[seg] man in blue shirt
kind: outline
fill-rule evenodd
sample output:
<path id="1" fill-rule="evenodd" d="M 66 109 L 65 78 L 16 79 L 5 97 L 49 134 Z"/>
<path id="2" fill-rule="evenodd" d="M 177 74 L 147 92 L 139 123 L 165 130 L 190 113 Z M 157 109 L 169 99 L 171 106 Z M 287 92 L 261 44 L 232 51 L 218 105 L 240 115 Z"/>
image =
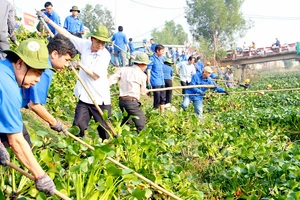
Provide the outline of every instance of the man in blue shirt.
<path id="1" fill-rule="evenodd" d="M 174 75 L 174 71 L 172 67 L 173 63 L 174 64 L 170 58 L 169 58 L 164 61 L 163 71 L 164 75 L 165 88 L 166 87 L 172 87 L 172 80 Z M 165 108 L 167 108 L 171 107 L 172 97 L 172 90 L 166 90 L 166 101 Z"/>
<path id="2" fill-rule="evenodd" d="M 204 64 L 201 60 L 201 58 L 199 55 L 196 59 L 196 63 L 195 61 L 196 65 L 195 63 L 196 72 L 198 73 L 202 73 L 203 72 Z"/>
<path id="3" fill-rule="evenodd" d="M 182 51 L 182 54 L 180 56 L 180 62 L 185 61 L 189 60 L 188 59 L 187 54 L 186 56 L 185 51 Z"/>
<path id="4" fill-rule="evenodd" d="M 53 10 L 53 6 L 51 2 L 46 2 L 44 6 L 46 10 L 46 12 L 44 12 L 45 15 L 53 21 L 60 26 L 61 26 L 61 23 L 59 15 Z M 53 34 L 57 34 L 57 32 L 52 26 L 48 24 L 49 29 L 50 29 Z"/>
<path id="5" fill-rule="evenodd" d="M 148 65 L 147 70 L 147 88 L 153 87 L 153 89 L 160 88 L 164 88 L 165 84 L 164 81 L 164 77 L 163 68 L 164 64 L 162 58 L 163 53 L 164 55 L 164 46 L 160 44 L 157 44 L 155 48 L 155 53 L 149 58 L 152 62 Z M 160 110 L 162 112 L 164 112 L 164 106 L 166 99 L 166 92 L 164 91 L 156 91 L 158 92 L 154 92 L 154 98 L 153 107 Z"/>
<path id="6" fill-rule="evenodd" d="M 129 43 L 128 43 L 130 55 L 129 64 L 129 66 L 132 66 L 133 65 L 132 58 L 133 53 L 135 50 L 134 46 L 132 42 L 132 38 L 129 38 Z"/>
<path id="7" fill-rule="evenodd" d="M 121 26 L 118 27 L 118 32 L 113 35 L 112 40 L 114 44 L 114 52 L 116 67 L 122 66 L 119 64 L 119 57 L 120 55 L 122 61 L 122 65 L 124 68 L 126 65 L 126 50 L 130 51 L 128 44 L 128 41 L 126 36 L 123 32 L 123 27 Z"/>
<path id="8" fill-rule="evenodd" d="M 151 38 L 150 41 L 151 46 L 150 49 L 154 54 L 155 52 L 155 48 L 157 44 L 158 43 L 155 43 L 153 38 Z"/>
<path id="9" fill-rule="evenodd" d="M 55 190 L 55 186 L 53 181 L 45 172 L 39 164 L 33 154 L 29 145 L 24 138 L 22 133 L 23 129 L 23 123 L 20 110 L 22 105 L 22 90 L 19 88 L 28 88 L 40 81 L 40 77 L 44 70 L 50 68 L 48 64 L 48 51 L 44 41 L 33 39 L 28 39 L 21 42 L 17 49 L 15 51 L 9 50 L 4 51 L 7 55 L 5 60 L 0 60 L 0 108 L 1 112 L 0 119 L 0 135 L 6 135 L 13 151 L 21 162 L 32 173 L 34 177 L 37 190 L 44 192 L 47 194 L 53 195 Z M 0 140 L 0 164 L 5 166 L 10 159 L 10 157 L 2 142 Z"/>
<path id="10" fill-rule="evenodd" d="M 28 107 L 44 120 L 48 123 L 51 128 L 52 129 L 58 132 L 64 131 L 64 128 L 61 122 L 53 117 L 45 108 L 43 105 L 46 104 L 48 94 L 48 90 L 50 86 L 54 72 L 49 69 L 47 69 L 42 73 L 40 82 L 37 83 L 29 88 L 22 89 L 23 98 L 22 107 Z M 57 70 L 61 70 L 65 68 L 70 59 L 76 55 L 76 51 L 75 47 L 69 39 L 58 33 L 54 38 L 50 40 L 47 46 L 49 52 L 49 56 L 48 61 L 50 66 Z M 0 132 L 0 139 L 7 148 L 9 145 L 7 137 Z M 31 147 L 30 138 L 25 126 L 23 128 L 23 133 L 24 137 Z"/>
<path id="11" fill-rule="evenodd" d="M 82 38 L 82 36 L 84 33 L 84 28 L 82 20 L 78 18 L 78 13 L 79 15 L 80 11 L 77 6 L 73 6 L 70 10 L 71 13 L 72 11 L 72 15 L 68 16 L 65 20 L 64 24 L 64 28 L 68 30 L 71 34 L 76 36 L 80 38 Z"/>
<path id="12" fill-rule="evenodd" d="M 207 90 L 207 88 L 190 88 L 186 89 L 186 96 L 185 96 L 181 106 L 185 110 L 187 109 L 191 101 L 193 101 L 193 103 L 194 109 L 200 120 L 202 119 L 203 107 L 202 101 L 205 93 Z M 217 84 L 213 82 L 210 76 L 213 71 L 209 66 L 205 67 L 204 66 L 203 73 L 196 73 L 192 78 L 190 85 L 213 85 L 217 87 L 212 90 L 215 90 L 220 93 L 225 93 L 228 95 L 229 93 L 223 89 L 217 86 Z"/>

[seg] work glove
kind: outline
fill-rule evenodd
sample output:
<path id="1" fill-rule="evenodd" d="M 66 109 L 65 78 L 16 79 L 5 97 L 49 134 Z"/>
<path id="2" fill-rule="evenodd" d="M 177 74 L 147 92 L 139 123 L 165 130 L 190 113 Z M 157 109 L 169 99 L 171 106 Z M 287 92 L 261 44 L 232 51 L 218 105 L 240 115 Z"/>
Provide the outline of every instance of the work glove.
<path id="1" fill-rule="evenodd" d="M 38 191 L 43 192 L 46 194 L 48 194 L 53 195 L 56 188 L 52 179 L 46 174 L 40 177 L 35 180 L 36 188 Z"/>
<path id="2" fill-rule="evenodd" d="M 38 18 L 42 18 L 46 23 L 50 23 L 48 22 L 52 19 L 50 19 L 41 11 L 37 11 L 36 14 Z"/>
<path id="3" fill-rule="evenodd" d="M 67 130 L 64 128 L 62 123 L 58 120 L 57 120 L 56 124 L 54 126 L 50 126 L 52 130 L 54 130 L 58 132 L 63 132 L 67 137 L 68 135 Z"/>
<path id="4" fill-rule="evenodd" d="M 146 87 L 147 89 L 151 89 L 151 84 L 147 84 Z"/>
<path id="5" fill-rule="evenodd" d="M 223 92 L 227 95 L 231 94 L 227 91 Z"/>
<path id="6" fill-rule="evenodd" d="M 0 165 L 6 166 L 6 161 L 10 161 L 10 157 L 9 154 L 3 144 L 3 143 L 0 142 Z"/>

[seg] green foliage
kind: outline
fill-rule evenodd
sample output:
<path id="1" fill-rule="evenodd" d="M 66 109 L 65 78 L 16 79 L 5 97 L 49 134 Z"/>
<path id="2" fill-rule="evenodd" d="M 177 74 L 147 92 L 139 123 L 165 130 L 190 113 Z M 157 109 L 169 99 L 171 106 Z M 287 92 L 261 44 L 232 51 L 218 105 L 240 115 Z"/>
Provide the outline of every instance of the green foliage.
<path id="1" fill-rule="evenodd" d="M 159 31 L 156 29 L 152 31 L 151 35 L 154 40 L 161 44 L 178 45 L 183 45 L 187 38 L 187 33 L 185 33 L 183 28 L 181 24 L 174 24 L 176 23 L 172 20 L 173 21 L 166 21 L 165 24 L 164 28 L 160 31 Z"/>
<path id="2" fill-rule="evenodd" d="M 244 19 L 240 10 L 244 0 L 230 0 L 226 1 L 222 0 L 209 0 L 205 1 L 199 0 L 192 0 L 187 2 L 188 7 L 186 10 L 186 14 L 187 20 L 192 30 L 193 37 L 197 40 L 201 37 L 208 41 L 210 50 L 214 53 L 214 57 L 215 59 L 217 50 L 221 47 L 225 47 L 224 45 L 234 40 L 235 36 L 238 34 L 242 34 L 248 29 L 246 20 Z"/>
<path id="3" fill-rule="evenodd" d="M 111 11 L 99 4 L 97 4 L 94 6 L 90 4 L 86 4 L 84 8 L 81 10 L 80 17 L 82 19 L 83 23 L 86 27 L 88 27 L 91 32 L 95 31 L 97 26 L 102 25 L 106 26 L 110 33 L 110 35 L 112 35 L 115 29 L 114 26 L 115 26 L 114 21 L 112 17 Z"/>

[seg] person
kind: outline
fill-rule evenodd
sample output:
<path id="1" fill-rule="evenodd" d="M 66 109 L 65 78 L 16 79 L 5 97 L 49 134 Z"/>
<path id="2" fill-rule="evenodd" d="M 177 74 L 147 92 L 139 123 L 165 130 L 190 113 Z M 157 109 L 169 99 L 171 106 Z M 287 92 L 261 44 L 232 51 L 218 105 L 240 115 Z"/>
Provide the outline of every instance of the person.
<path id="1" fill-rule="evenodd" d="M 58 132 L 64 132 L 66 131 L 62 123 L 49 113 L 43 105 L 45 105 L 47 100 L 48 92 L 49 88 L 51 84 L 54 73 L 51 69 L 45 69 L 41 76 L 41 80 L 33 86 L 29 88 L 24 88 L 22 92 L 23 98 L 22 107 L 27 107 L 37 114 L 39 116 L 46 122 L 49 124 L 50 128 Z M 70 59 L 76 55 L 76 50 L 74 46 L 69 39 L 60 34 L 56 34 L 54 38 L 50 40 L 47 46 L 49 54 L 48 62 L 50 66 L 57 70 L 63 70 L 68 63 Z M 23 135 L 26 140 L 31 147 L 32 144 L 27 130 L 24 124 L 23 129 Z M 0 134 L 1 139 L 3 144 L 7 147 L 9 147 L 8 139 L 7 139 L 6 135 Z"/>
<path id="2" fill-rule="evenodd" d="M 17 43 L 17 42 L 14 31 L 15 29 L 15 18 L 14 9 L 12 5 L 9 1 L 5 0 L 0 0 L 1 7 L 0 8 L 0 20 L 1 18 L 0 25 L 0 51 L 7 50 L 11 47 L 10 46 L 8 39 L 7 39 L 9 35 L 11 39 L 16 45 Z M 0 59 L 5 57 L 5 55 L 1 53 L 0 54 Z"/>
<path id="3" fill-rule="evenodd" d="M 126 48 L 129 52 L 130 50 L 128 45 L 128 41 L 126 36 L 123 32 L 123 27 L 121 26 L 118 27 L 118 32 L 113 35 L 112 39 L 114 46 L 114 55 L 115 59 L 116 67 L 120 67 L 121 66 L 119 63 L 119 57 L 121 57 L 122 62 L 122 66 L 125 67 L 126 65 Z"/>
<path id="4" fill-rule="evenodd" d="M 182 55 L 181 53 L 179 60 L 181 62 L 189 60 L 188 59 L 187 54 L 186 56 L 185 51 L 182 51 Z"/>
<path id="5" fill-rule="evenodd" d="M 277 47 L 280 47 L 280 40 L 279 42 L 278 38 L 276 38 L 276 42 L 273 44 Z"/>
<path id="6" fill-rule="evenodd" d="M 195 59 L 194 57 L 190 56 L 188 59 L 188 61 L 183 61 L 176 65 L 176 75 L 179 76 L 180 76 L 180 80 L 181 86 L 185 86 L 189 85 L 190 82 L 192 77 L 196 72 L 195 65 L 194 67 Z M 182 89 L 182 94 L 185 94 L 185 89 Z M 180 71 L 180 75 L 179 73 Z"/>
<path id="7" fill-rule="evenodd" d="M 46 31 L 43 23 L 40 19 L 37 24 L 36 28 L 38 32 L 42 33 L 46 32 Z M 42 8 L 44 9 L 39 10 L 42 12 L 46 12 L 46 9 Z"/>
<path id="8" fill-rule="evenodd" d="M 244 88 L 245 90 L 249 88 L 250 86 L 250 79 L 246 79 L 244 82 L 244 84 L 240 84 L 240 86 Z"/>
<path id="9" fill-rule="evenodd" d="M 46 10 L 44 13 L 45 15 L 55 23 L 60 26 L 61 26 L 61 23 L 59 15 L 53 10 L 53 6 L 51 2 L 46 2 L 44 5 L 44 6 Z M 50 30 L 54 35 L 58 33 L 57 32 L 52 25 L 48 25 L 48 26 Z"/>
<path id="10" fill-rule="evenodd" d="M 77 49 L 81 54 L 81 60 L 82 64 L 80 63 L 79 77 L 81 78 L 93 96 L 95 101 L 99 106 L 103 112 L 107 111 L 109 118 L 111 114 L 111 107 L 110 90 L 107 76 L 108 74 L 107 70 L 111 58 L 109 53 L 105 46 L 105 42 L 110 42 L 108 29 L 104 26 L 98 26 L 95 32 L 91 33 L 91 40 L 76 37 L 71 34 L 65 29 L 56 24 L 45 15 L 38 11 L 37 15 L 43 18 L 47 23 L 51 25 L 61 34 L 70 39 Z M 97 110 L 90 97 L 81 84 L 79 80 L 78 80 L 75 87 L 74 93 L 79 99 L 75 112 L 75 118 L 73 122 L 73 126 L 78 126 L 80 130 L 80 136 L 84 137 L 84 132 L 87 128 L 91 117 L 93 117 L 95 121 L 100 123 L 97 129 L 100 137 L 103 140 L 109 138 L 109 128 L 100 114 Z"/>
<path id="11" fill-rule="evenodd" d="M 82 35 L 84 35 L 84 28 L 82 20 L 78 17 L 78 15 L 80 12 L 80 11 L 77 6 L 73 6 L 70 10 L 71 13 L 72 11 L 72 15 L 71 15 L 67 17 L 66 18 L 64 22 L 64 28 L 71 33 L 71 34 L 80 38 L 82 38 Z"/>
<path id="12" fill-rule="evenodd" d="M 175 57 L 175 52 L 172 47 L 169 47 L 169 58 L 171 58 L 174 63 Z"/>
<path id="13" fill-rule="evenodd" d="M 155 48 L 155 53 L 151 56 L 150 57 L 151 63 L 148 65 L 147 70 L 147 88 L 151 88 L 151 85 L 153 89 L 160 88 L 164 88 L 165 82 L 164 84 L 163 64 L 162 55 L 163 57 L 165 47 L 161 44 L 157 44 Z M 155 91 L 157 92 L 153 92 L 154 96 L 153 107 L 160 110 L 160 112 L 164 112 L 164 105 L 166 101 L 166 92 L 164 91 Z"/>
<path id="14" fill-rule="evenodd" d="M 133 53 L 135 50 L 133 43 L 132 44 L 133 39 L 131 38 L 129 38 L 129 44 L 128 42 L 130 57 L 129 62 L 129 66 L 132 66 L 133 64 L 132 59 L 133 61 Z"/>
<path id="15" fill-rule="evenodd" d="M 252 40 L 252 44 L 251 48 L 255 50 L 256 50 L 256 45 Z"/>
<path id="16" fill-rule="evenodd" d="M 207 90 L 207 88 L 190 88 L 186 89 L 186 96 L 185 94 L 181 107 L 185 110 L 187 109 L 191 101 L 193 102 L 194 109 L 200 120 L 202 120 L 203 106 L 202 100 L 203 100 L 204 95 Z M 206 66 L 205 68 L 204 66 L 203 72 L 202 74 L 198 73 L 194 74 L 192 78 L 190 85 L 213 85 L 217 87 L 213 89 L 219 93 L 224 93 L 227 95 L 230 93 L 221 88 L 217 86 L 217 84 L 210 79 L 210 74 L 214 72 L 213 71 L 210 67 Z"/>
<path id="17" fill-rule="evenodd" d="M 179 63 L 180 54 L 179 53 L 178 49 L 176 49 L 175 54 L 175 63 L 174 61 L 175 64 Z"/>
<path id="18" fill-rule="evenodd" d="M 195 61 L 196 65 L 195 63 L 195 68 L 197 73 L 202 73 L 203 71 L 204 65 L 202 61 L 201 62 L 201 58 L 202 57 L 198 56 Z"/>
<path id="19" fill-rule="evenodd" d="M 36 189 L 50 195 L 54 194 L 55 186 L 52 180 L 45 172 L 39 164 L 33 154 L 29 145 L 24 138 L 22 133 L 23 129 L 23 123 L 20 109 L 22 105 L 22 88 L 28 88 L 40 81 L 40 77 L 44 69 L 51 68 L 48 64 L 48 51 L 44 42 L 36 39 L 29 39 L 22 41 L 16 50 L 3 50 L 7 55 L 5 60 L 0 60 L 0 106 L 1 110 L 0 121 L 0 133 L 6 135 L 13 151 L 22 164 L 32 173 L 35 179 L 35 183 Z M 4 166 L 10 161 L 10 156 L 0 140 L 0 164 Z"/>
<path id="20" fill-rule="evenodd" d="M 164 75 L 164 79 L 165 87 L 172 87 L 172 80 L 174 76 L 174 71 L 172 67 L 172 65 L 175 63 L 169 58 L 164 61 L 163 71 Z M 171 107 L 172 99 L 172 90 L 166 90 L 166 101 L 165 108 L 169 108 Z"/>
<path id="21" fill-rule="evenodd" d="M 139 47 L 138 51 L 141 52 L 145 53 L 149 55 L 149 54 L 151 51 L 148 46 L 147 47 L 146 41 L 143 41 L 142 45 L 144 46 L 140 48 Z"/>
<path id="22" fill-rule="evenodd" d="M 145 120 L 145 115 L 141 108 L 141 103 L 137 101 L 139 101 L 140 95 L 144 95 L 147 93 L 146 84 L 146 80 L 147 78 L 144 72 L 146 69 L 148 64 L 150 64 L 149 58 L 146 53 L 140 52 L 136 54 L 134 61 L 133 59 L 134 65 L 131 67 L 126 67 L 122 68 L 113 75 L 109 77 L 109 84 L 111 85 L 116 83 L 120 80 L 120 86 L 119 107 L 123 113 L 126 111 L 128 115 L 123 118 L 121 125 L 125 124 L 130 118 L 130 116 L 136 116 L 139 118 L 134 118 L 132 119 L 134 122 L 138 133 L 145 128 L 146 118 Z"/>
<path id="23" fill-rule="evenodd" d="M 150 49 L 154 54 L 155 52 L 155 48 L 157 44 L 157 42 L 156 44 L 153 38 L 151 38 L 150 41 L 151 46 Z"/>
<path id="24" fill-rule="evenodd" d="M 225 74 L 224 76 L 224 80 L 226 80 L 225 85 L 227 86 L 225 87 L 232 88 L 234 87 L 234 77 L 233 72 L 231 68 L 229 68 Z"/>
<path id="25" fill-rule="evenodd" d="M 272 89 L 272 85 L 270 84 L 269 83 L 266 87 L 267 91 L 268 90 Z"/>

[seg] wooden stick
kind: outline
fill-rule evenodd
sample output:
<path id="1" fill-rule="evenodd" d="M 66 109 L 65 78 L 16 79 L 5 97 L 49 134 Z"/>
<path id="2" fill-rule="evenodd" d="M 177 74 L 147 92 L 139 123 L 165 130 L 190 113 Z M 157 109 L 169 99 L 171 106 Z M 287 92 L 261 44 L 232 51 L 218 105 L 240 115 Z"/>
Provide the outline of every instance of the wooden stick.
<path id="1" fill-rule="evenodd" d="M 112 44 L 122 51 L 128 56 L 130 57 L 130 54 L 124 50 L 114 43 Z"/>
<path id="2" fill-rule="evenodd" d="M 289 88 L 285 89 L 281 89 L 265 90 L 249 91 L 233 92 L 229 92 L 229 94 L 238 94 L 249 93 L 253 93 L 268 92 L 275 92 L 290 91 L 296 91 L 300 90 L 300 88 Z M 221 94 L 223 93 L 218 93 Z"/>
<path id="3" fill-rule="evenodd" d="M 134 175 L 138 177 L 139 178 L 152 186 L 156 189 L 166 194 L 174 199 L 179 200 L 181 200 L 181 198 L 177 197 L 177 196 L 161 187 L 153 182 L 142 175 L 134 171 L 127 167 L 110 157 L 106 157 L 106 159 L 120 167 L 124 169 L 132 171 Z M 95 148 L 88 144 L 72 134 L 68 132 L 66 132 L 68 135 L 78 142 L 92 150 L 95 150 Z"/>
<path id="4" fill-rule="evenodd" d="M 39 17 L 40 21 L 42 21 L 43 24 L 49 34 L 49 35 L 52 39 L 54 36 L 54 35 L 50 29 L 47 24 L 44 20 L 43 18 Z M 36 12 L 39 10 L 35 9 Z"/>
<path id="5" fill-rule="evenodd" d="M 78 79 L 87 93 L 90 98 L 98 111 L 102 118 L 103 120 L 103 112 L 95 100 L 89 89 L 88 89 L 86 85 L 81 78 L 74 67 L 72 66 L 70 66 L 71 69 Z M 109 127 L 111 133 L 112 133 L 114 137 L 117 137 L 117 134 L 112 125 L 110 121 L 108 120 L 104 120 L 105 124 Z"/>
<path id="6" fill-rule="evenodd" d="M 163 88 L 149 89 L 148 92 L 164 91 L 167 90 L 184 89 L 193 88 L 216 88 L 216 86 L 212 85 L 189 85 L 187 86 L 179 86 L 169 87 Z"/>
<path id="7" fill-rule="evenodd" d="M 14 169 L 19 172 L 23 175 L 30 179 L 34 181 L 35 180 L 33 175 L 30 174 L 25 171 L 19 167 L 8 161 L 6 161 L 6 165 L 13 169 Z M 67 196 L 63 194 L 55 189 L 54 194 L 59 197 L 65 200 L 70 200 L 72 199 Z"/>

